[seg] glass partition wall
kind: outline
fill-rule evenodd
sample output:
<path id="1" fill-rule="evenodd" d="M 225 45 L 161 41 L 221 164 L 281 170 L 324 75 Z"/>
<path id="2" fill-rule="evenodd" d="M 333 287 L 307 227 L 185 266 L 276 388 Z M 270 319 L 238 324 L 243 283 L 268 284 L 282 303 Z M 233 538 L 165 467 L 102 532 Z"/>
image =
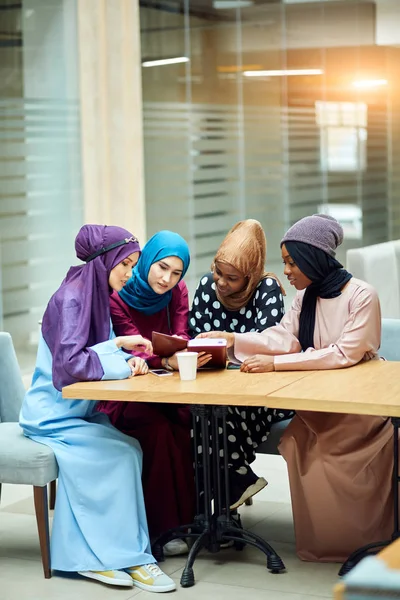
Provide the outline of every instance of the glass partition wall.
<path id="1" fill-rule="evenodd" d="M 29 371 L 34 363 L 39 328 L 38 324 L 49 298 L 60 283 L 69 265 L 76 261 L 73 245 L 74 236 L 82 222 L 80 127 L 78 95 L 78 56 L 75 0 L 24 0 L 20 3 L 12 0 L 0 0 L 0 261 L 0 308 L 2 319 L 1 328 L 11 333 L 22 369 Z"/>
<path id="2" fill-rule="evenodd" d="M 259 218 L 266 231 L 268 242 L 268 268 L 282 274 L 279 242 L 286 228 L 300 217 L 323 211 L 341 220 L 347 237 L 337 256 L 345 262 L 345 249 L 400 238 L 399 146 L 400 142 L 400 7 L 397 0 L 329 0 L 323 1 L 283 0 L 140 0 L 144 128 L 146 205 L 148 236 L 163 227 L 179 231 L 191 244 L 193 260 L 189 281 L 192 290 L 200 275 L 208 270 L 216 248 L 230 226 L 241 218 Z"/>

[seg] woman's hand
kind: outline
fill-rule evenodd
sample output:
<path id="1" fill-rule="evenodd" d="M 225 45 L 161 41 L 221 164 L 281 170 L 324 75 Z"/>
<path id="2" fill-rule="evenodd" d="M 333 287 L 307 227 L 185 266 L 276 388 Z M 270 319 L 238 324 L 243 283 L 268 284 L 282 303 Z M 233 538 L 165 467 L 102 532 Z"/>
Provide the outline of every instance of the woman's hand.
<path id="1" fill-rule="evenodd" d="M 132 335 L 130 336 L 120 336 L 115 338 L 115 342 L 118 348 L 124 348 L 127 350 L 135 350 L 143 352 L 152 356 L 153 352 L 153 348 L 151 342 L 140 335 Z"/>
<path id="2" fill-rule="evenodd" d="M 198 369 L 206 365 L 212 357 L 211 354 L 208 354 L 204 352 L 199 352 L 198 355 L 197 363 L 197 367 Z M 176 353 L 175 354 L 168 358 L 168 365 L 174 369 L 175 371 L 179 371 L 178 361 Z M 166 359 L 162 359 L 162 366 L 165 367 L 165 363 L 163 361 Z"/>
<path id="3" fill-rule="evenodd" d="M 199 352 L 198 354 L 197 365 L 197 369 L 198 369 L 204 366 L 211 360 L 212 356 L 211 354 L 207 354 L 206 352 Z"/>
<path id="4" fill-rule="evenodd" d="M 168 358 L 168 365 L 176 371 L 178 370 L 178 363 L 176 353 L 169 357 Z M 165 368 L 165 359 L 164 357 L 161 361 L 162 367 Z"/>
<path id="5" fill-rule="evenodd" d="M 227 343 L 227 348 L 233 347 L 234 345 L 235 338 L 234 337 L 234 333 L 227 332 L 221 331 L 212 331 L 208 332 L 205 332 L 200 334 L 195 337 L 201 339 L 210 338 L 221 339 L 226 339 Z"/>
<path id="6" fill-rule="evenodd" d="M 144 375 L 148 373 L 149 369 L 147 364 L 144 359 L 143 359 L 139 357 L 133 357 L 126 362 L 130 366 L 131 370 L 131 377 L 135 376 L 136 375 Z"/>
<path id="7" fill-rule="evenodd" d="M 274 357 L 269 355 L 263 355 L 257 354 L 245 360 L 240 367 L 240 371 L 250 373 L 258 373 L 269 372 L 274 371 Z"/>

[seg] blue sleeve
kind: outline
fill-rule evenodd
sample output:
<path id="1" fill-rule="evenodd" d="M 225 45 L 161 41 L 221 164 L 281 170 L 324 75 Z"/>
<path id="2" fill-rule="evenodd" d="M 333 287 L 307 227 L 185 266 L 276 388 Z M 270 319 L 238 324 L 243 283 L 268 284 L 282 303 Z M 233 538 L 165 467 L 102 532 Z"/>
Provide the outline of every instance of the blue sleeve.
<path id="1" fill-rule="evenodd" d="M 119 352 L 125 357 L 125 360 L 128 360 L 135 356 L 122 350 L 122 348 L 118 348 Z M 110 340 L 114 340 L 116 337 L 116 335 L 113 329 L 112 323 L 110 320 Z"/>
<path id="2" fill-rule="evenodd" d="M 117 347 L 113 339 L 92 346 L 91 348 L 98 356 L 104 372 L 102 380 L 115 380 L 128 378 L 131 374 L 131 370 L 126 361 L 132 357 L 132 355 L 126 353 Z"/>

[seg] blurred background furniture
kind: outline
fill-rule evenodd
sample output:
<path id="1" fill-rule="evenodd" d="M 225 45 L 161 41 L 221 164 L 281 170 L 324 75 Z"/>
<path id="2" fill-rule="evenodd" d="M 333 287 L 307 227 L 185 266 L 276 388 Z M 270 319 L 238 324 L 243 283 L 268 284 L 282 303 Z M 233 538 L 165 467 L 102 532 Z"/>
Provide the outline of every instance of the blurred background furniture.
<path id="1" fill-rule="evenodd" d="M 400 318 L 400 239 L 388 242 L 347 250 L 346 258 L 347 264 L 347 270 L 352 273 L 354 277 L 358 278 L 367 282 L 374 286 L 378 293 L 380 299 L 382 314 L 382 318 Z"/>
<path id="2" fill-rule="evenodd" d="M 400 539 L 398 539 L 376 556 L 370 556 L 361 561 L 351 572 L 343 577 L 342 581 L 337 584 L 334 589 L 334 600 L 371 600 L 372 598 L 378 600 L 387 600 L 400 597 Z"/>

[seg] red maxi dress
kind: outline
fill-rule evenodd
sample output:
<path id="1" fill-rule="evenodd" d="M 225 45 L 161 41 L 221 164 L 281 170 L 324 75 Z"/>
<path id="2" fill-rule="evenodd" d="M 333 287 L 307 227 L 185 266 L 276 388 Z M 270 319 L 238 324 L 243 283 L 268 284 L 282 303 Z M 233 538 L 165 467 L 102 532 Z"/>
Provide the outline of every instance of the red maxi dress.
<path id="1" fill-rule="evenodd" d="M 181 405 L 114 401 L 116 402 L 99 402 L 98 410 L 106 413 L 116 428 L 139 441 L 143 451 L 143 471 L 142 476 L 144 496 L 150 536 L 153 539 L 168 529 L 193 522 L 195 506 L 195 493 L 192 446 L 190 437 L 191 419 L 188 407 Z M 115 291 L 111 297 L 111 316 L 116 336 L 139 335 L 151 339 L 152 331 L 182 336 L 188 340 L 188 289 L 182 280 L 172 291 L 171 301 L 167 307 L 152 315 L 147 315 L 127 305 Z M 134 353 L 146 359 L 150 368 L 161 368 L 161 357 Z"/>

